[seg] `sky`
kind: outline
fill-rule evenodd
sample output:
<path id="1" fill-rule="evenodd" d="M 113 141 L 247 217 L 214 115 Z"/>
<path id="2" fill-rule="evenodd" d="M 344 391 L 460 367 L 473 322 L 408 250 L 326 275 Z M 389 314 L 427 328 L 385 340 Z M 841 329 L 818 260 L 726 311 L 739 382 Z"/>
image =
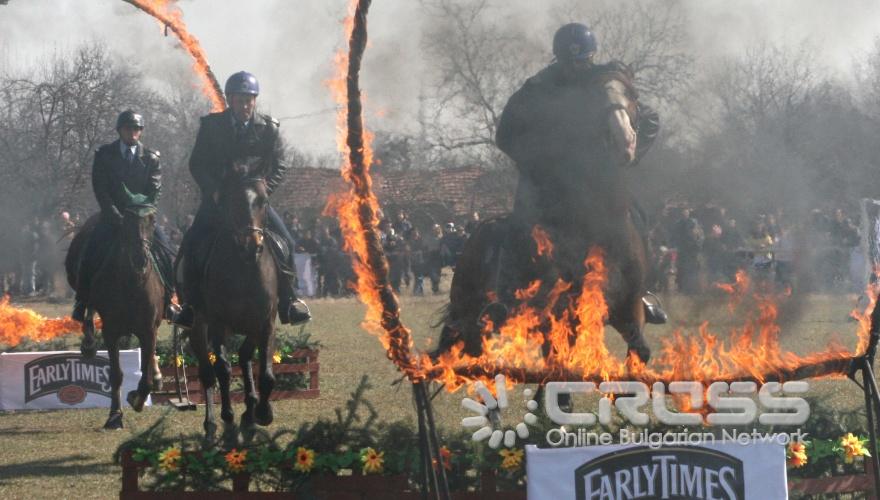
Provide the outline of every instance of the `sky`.
<path id="1" fill-rule="evenodd" d="M 343 44 L 342 20 L 349 0 L 179 0 L 189 31 L 199 39 L 221 84 L 231 72 L 250 70 L 261 80 L 260 109 L 282 120 L 282 130 L 290 143 L 307 152 L 325 154 L 335 151 L 335 119 L 332 100 L 324 83 L 332 74 L 333 55 Z M 759 38 L 786 44 L 809 43 L 832 71 L 845 80 L 850 75 L 853 59 L 864 56 L 880 33 L 880 2 L 864 0 L 656 0 L 682 3 L 687 13 L 690 43 L 703 56 L 735 55 Z M 120 0 L 10 0 L 9 5 L 0 6 L 0 66 L 25 67 L 55 51 L 64 51 L 82 42 L 101 41 L 131 64 L 158 78 L 170 72 L 190 73 L 190 61 L 172 36 L 164 37 L 155 20 Z M 424 60 L 420 48 L 422 32 L 431 21 L 421 0 L 374 0 L 369 17 L 370 42 L 361 78 L 367 97 L 367 124 L 388 129 L 412 127 L 418 112 Z M 505 0 L 507 19 L 526 30 L 547 33 L 553 4 L 573 0 Z"/>

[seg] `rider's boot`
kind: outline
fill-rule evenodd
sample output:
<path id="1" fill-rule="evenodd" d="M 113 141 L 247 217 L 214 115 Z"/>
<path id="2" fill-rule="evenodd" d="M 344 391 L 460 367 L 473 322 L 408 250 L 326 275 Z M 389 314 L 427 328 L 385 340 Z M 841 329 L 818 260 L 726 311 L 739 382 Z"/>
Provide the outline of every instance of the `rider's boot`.
<path id="1" fill-rule="evenodd" d="M 184 329 L 190 329 L 193 327 L 194 319 L 194 310 L 191 304 L 183 303 L 180 306 L 176 306 L 179 311 L 178 313 L 174 314 L 172 318 L 169 318 L 174 325 Z"/>
<path id="2" fill-rule="evenodd" d="M 297 297 L 294 277 L 283 271 L 280 276 L 279 291 L 279 302 L 278 313 L 282 324 L 299 325 L 307 322 L 311 320 L 311 314 L 307 305 Z"/>
<path id="3" fill-rule="evenodd" d="M 642 299 L 644 305 L 645 315 L 645 322 L 652 324 L 665 324 L 668 320 L 668 314 L 665 312 L 659 299 L 653 292 L 647 292 L 645 296 Z"/>

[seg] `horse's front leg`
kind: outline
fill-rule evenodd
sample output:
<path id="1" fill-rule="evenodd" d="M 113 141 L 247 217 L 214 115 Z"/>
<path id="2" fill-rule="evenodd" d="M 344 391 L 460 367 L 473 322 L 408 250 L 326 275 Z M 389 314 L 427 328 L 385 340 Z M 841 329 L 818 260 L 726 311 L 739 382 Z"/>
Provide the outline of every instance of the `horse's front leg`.
<path id="1" fill-rule="evenodd" d="M 230 364 L 226 356 L 226 350 L 224 345 L 225 329 L 218 332 L 212 328 L 211 334 L 211 339 L 214 353 L 216 358 L 213 367 L 217 379 L 221 397 L 221 418 L 225 423 L 230 424 L 234 422 L 234 414 L 232 408 L 230 396 L 230 385 L 231 371 Z"/>
<path id="2" fill-rule="evenodd" d="M 120 361 L 118 342 L 118 336 L 113 332 L 108 331 L 105 325 L 104 334 L 105 342 L 107 346 L 110 365 L 111 405 L 108 418 L 104 425 L 105 429 L 115 430 L 123 428 L 123 413 L 121 409 L 121 387 L 123 378 L 123 374 Z"/>
<path id="3" fill-rule="evenodd" d="M 208 441 L 212 441 L 215 438 L 217 426 L 214 422 L 214 409 L 213 405 L 214 395 L 214 388 L 216 381 L 214 369 L 210 361 L 207 340 L 207 327 L 199 314 L 190 333 L 190 344 L 198 361 L 199 373 L 200 382 L 203 388 L 205 401 L 205 417 L 204 424 L 205 436 Z"/>
<path id="4" fill-rule="evenodd" d="M 255 419 L 254 414 L 256 404 L 258 400 L 256 392 L 251 361 L 256 347 L 251 337 L 248 335 L 239 350 L 239 365 L 241 369 L 242 377 L 244 388 L 244 398 L 246 409 L 241 418 L 241 427 L 245 429 L 250 429 L 254 427 Z"/>
<path id="5" fill-rule="evenodd" d="M 137 389 L 128 393 L 126 399 L 130 406 L 137 412 L 141 412 L 148 397 L 151 391 L 152 380 L 155 375 L 162 376 L 156 373 L 155 359 L 156 341 L 157 332 L 154 326 L 150 326 L 138 335 L 141 343 L 141 368 L 142 374 Z"/>
<path id="6" fill-rule="evenodd" d="M 275 345 L 275 341 L 273 328 L 274 324 L 270 321 L 266 325 L 261 333 L 260 340 L 260 366 L 259 389 L 259 402 L 256 408 L 256 421 L 259 425 L 266 426 L 271 424 L 274 418 L 269 399 L 275 384 L 275 378 L 272 368 Z"/>

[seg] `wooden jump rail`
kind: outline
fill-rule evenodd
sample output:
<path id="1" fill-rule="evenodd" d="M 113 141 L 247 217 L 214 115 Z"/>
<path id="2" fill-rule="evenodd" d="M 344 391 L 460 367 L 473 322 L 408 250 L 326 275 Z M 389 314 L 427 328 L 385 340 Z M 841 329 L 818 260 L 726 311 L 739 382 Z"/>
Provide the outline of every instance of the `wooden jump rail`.
<path id="1" fill-rule="evenodd" d="M 274 375 L 301 373 L 308 374 L 308 389 L 273 390 L 269 400 L 300 399 L 313 399 L 320 396 L 319 377 L 320 364 L 318 360 L 319 350 L 301 349 L 291 353 L 289 357 L 302 362 L 272 364 Z M 204 403 L 204 396 L 201 385 L 197 366 L 187 366 L 185 370 L 190 401 L 194 403 Z M 151 393 L 152 403 L 157 404 L 162 404 L 177 396 L 176 389 Z M 230 394 L 231 400 L 235 403 L 240 403 L 244 401 L 244 395 L 242 391 L 235 391 Z M 175 377 L 175 367 L 164 367 L 160 369 L 164 378 L 169 378 Z M 241 368 L 236 365 L 231 368 L 231 378 L 241 378 Z M 255 370 L 255 377 L 259 371 Z"/>
<path id="2" fill-rule="evenodd" d="M 362 475 L 357 473 L 347 476 L 336 476 L 328 474 L 315 474 L 310 477 L 310 494 L 299 496 L 292 492 L 250 492 L 251 473 L 245 472 L 232 474 L 232 491 L 213 491 L 209 492 L 197 491 L 139 491 L 139 477 L 142 470 L 149 466 L 149 462 L 133 460 L 132 451 L 125 451 L 122 455 L 122 488 L 120 492 L 120 500 L 178 500 L 209 499 L 213 500 L 252 499 L 296 499 L 315 498 L 339 500 L 364 500 L 368 499 L 399 500 L 422 500 L 422 494 L 412 487 L 406 475 L 385 476 L 381 475 Z M 493 471 L 483 471 L 480 476 L 480 485 L 478 491 L 466 492 L 452 492 L 452 500 L 526 500 L 526 491 L 497 491 L 496 477 Z"/>

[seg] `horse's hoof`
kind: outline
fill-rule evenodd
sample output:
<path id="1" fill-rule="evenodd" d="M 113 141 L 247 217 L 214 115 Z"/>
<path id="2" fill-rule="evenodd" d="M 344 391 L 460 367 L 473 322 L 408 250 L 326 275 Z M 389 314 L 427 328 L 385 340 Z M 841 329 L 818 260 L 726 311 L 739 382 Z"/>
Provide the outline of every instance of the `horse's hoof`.
<path id="1" fill-rule="evenodd" d="M 129 404 L 136 412 L 140 412 L 143 410 L 145 399 L 141 397 L 138 391 L 130 391 L 127 395 L 126 399 Z"/>
<path id="2" fill-rule="evenodd" d="M 230 424 L 234 423 L 234 412 L 230 409 L 227 410 L 223 409 L 225 410 L 221 410 L 221 420 L 225 423 Z"/>
<path id="3" fill-rule="evenodd" d="M 80 351 L 84 359 L 91 359 L 95 358 L 97 351 L 97 340 L 93 337 L 84 337 L 81 343 Z"/>
<path id="4" fill-rule="evenodd" d="M 239 438 L 238 428 L 233 424 L 229 423 L 225 423 L 224 426 L 222 438 L 225 448 L 230 449 L 242 446 Z"/>
<path id="5" fill-rule="evenodd" d="M 206 444 L 213 443 L 216 437 L 217 425 L 212 422 L 205 422 L 203 426 L 205 431 L 205 438 Z"/>
<path id="6" fill-rule="evenodd" d="M 116 430 L 123 429 L 123 416 L 122 412 L 115 412 L 111 413 L 104 425 L 104 429 L 109 430 Z"/>
<path id="7" fill-rule="evenodd" d="M 630 345 L 628 351 L 628 355 L 632 355 L 638 357 L 643 364 L 647 364 L 650 359 L 651 353 L 650 349 L 644 344 L 637 345 Z"/>
<path id="8" fill-rule="evenodd" d="M 273 422 L 274 418 L 272 409 L 269 403 L 265 402 L 257 405 L 255 413 L 255 420 L 258 425 L 263 426 L 268 426 Z"/>
<path id="9" fill-rule="evenodd" d="M 253 429 L 255 426 L 254 412 L 250 410 L 246 410 L 242 415 L 240 421 L 240 426 L 243 432 L 246 429 Z"/>

